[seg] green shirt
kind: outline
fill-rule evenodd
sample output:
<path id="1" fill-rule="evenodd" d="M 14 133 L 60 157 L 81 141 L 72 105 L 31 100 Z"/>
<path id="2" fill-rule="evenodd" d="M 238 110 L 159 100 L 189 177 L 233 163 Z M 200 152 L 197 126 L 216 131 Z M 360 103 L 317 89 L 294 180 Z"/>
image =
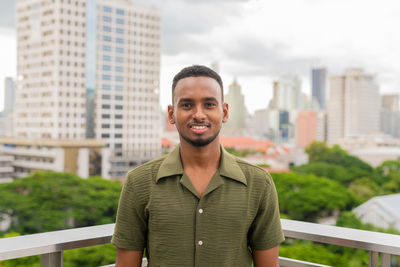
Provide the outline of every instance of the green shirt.
<path id="1" fill-rule="evenodd" d="M 131 250 L 146 250 L 149 263 L 149 267 L 158 266 L 197 266 L 217 267 L 252 266 L 252 250 L 265 250 L 279 245 L 284 239 L 281 228 L 276 190 L 272 179 L 266 171 L 237 158 L 228 153 L 221 147 L 221 158 L 219 170 L 215 173 L 201 199 L 183 169 L 178 145 L 176 149 L 167 155 L 138 167 L 128 173 L 123 187 L 119 204 L 114 234 L 111 241 L 116 247 Z"/>

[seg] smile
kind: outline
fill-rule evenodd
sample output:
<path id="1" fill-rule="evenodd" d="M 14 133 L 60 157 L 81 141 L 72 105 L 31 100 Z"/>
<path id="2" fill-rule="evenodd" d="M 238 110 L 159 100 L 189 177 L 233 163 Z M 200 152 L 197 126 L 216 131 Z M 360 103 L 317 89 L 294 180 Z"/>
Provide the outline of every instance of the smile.
<path id="1" fill-rule="evenodd" d="M 203 125 L 204 126 L 192 126 L 193 129 L 202 130 L 200 129 L 204 129 L 207 127 Z"/>
<path id="2" fill-rule="evenodd" d="M 205 125 L 191 125 L 190 127 L 191 131 L 197 134 L 201 134 L 205 132 L 206 130 L 207 132 L 208 127 Z"/>

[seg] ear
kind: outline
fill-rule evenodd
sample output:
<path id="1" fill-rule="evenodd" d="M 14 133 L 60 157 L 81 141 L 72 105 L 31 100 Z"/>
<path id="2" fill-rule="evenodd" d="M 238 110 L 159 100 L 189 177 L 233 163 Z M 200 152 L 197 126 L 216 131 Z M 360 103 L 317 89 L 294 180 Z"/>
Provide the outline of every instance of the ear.
<path id="1" fill-rule="evenodd" d="M 174 109 L 172 105 L 168 105 L 168 119 L 170 124 L 175 124 L 174 113 Z"/>
<path id="2" fill-rule="evenodd" d="M 229 108 L 228 103 L 223 103 L 222 108 L 223 113 L 222 122 L 225 123 L 228 121 L 228 116 L 229 118 L 228 112 Z"/>

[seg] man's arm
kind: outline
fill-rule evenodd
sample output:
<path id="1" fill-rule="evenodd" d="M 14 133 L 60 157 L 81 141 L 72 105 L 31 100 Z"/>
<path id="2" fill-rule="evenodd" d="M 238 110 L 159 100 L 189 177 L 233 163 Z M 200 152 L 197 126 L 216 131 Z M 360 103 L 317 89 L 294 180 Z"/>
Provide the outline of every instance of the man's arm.
<path id="1" fill-rule="evenodd" d="M 115 267 L 141 267 L 142 263 L 143 251 L 128 250 L 119 248 L 117 248 L 117 254 L 116 263 Z"/>
<path id="2" fill-rule="evenodd" d="M 277 246 L 267 250 L 257 250 L 253 251 L 253 253 L 254 267 L 279 267 L 278 257 L 279 255 L 279 246 Z"/>

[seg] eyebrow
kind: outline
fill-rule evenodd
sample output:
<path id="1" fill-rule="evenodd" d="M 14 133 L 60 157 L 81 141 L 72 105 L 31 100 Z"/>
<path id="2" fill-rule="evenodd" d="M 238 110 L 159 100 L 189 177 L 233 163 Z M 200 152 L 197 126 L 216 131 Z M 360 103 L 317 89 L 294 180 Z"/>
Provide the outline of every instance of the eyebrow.
<path id="1" fill-rule="evenodd" d="M 193 102 L 193 98 L 183 98 L 179 99 L 178 103 L 187 102 Z M 206 97 L 201 100 L 203 101 L 211 101 L 218 102 L 216 98 L 214 97 Z"/>

